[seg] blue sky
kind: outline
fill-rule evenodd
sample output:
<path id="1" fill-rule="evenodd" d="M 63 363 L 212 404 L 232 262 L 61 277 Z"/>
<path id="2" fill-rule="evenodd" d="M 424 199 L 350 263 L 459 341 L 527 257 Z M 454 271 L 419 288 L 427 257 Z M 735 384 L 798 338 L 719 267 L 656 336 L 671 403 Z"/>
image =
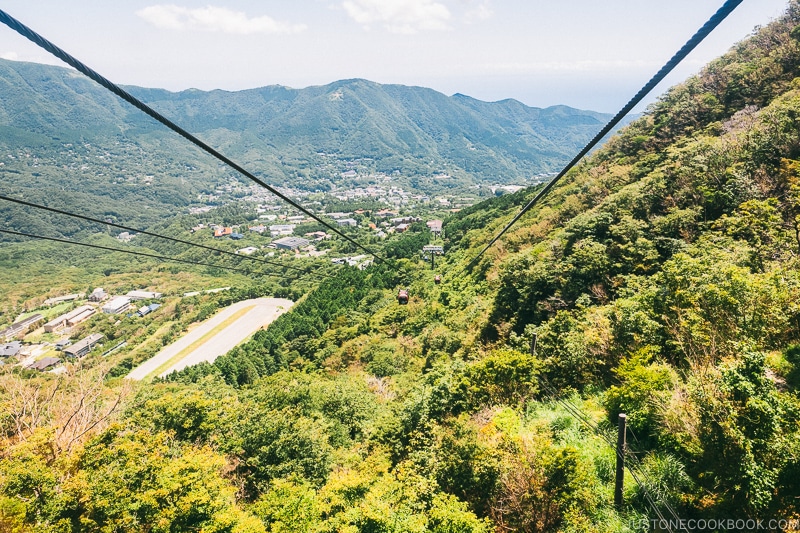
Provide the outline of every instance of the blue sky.
<path id="1" fill-rule="evenodd" d="M 514 98 L 535 107 L 559 104 L 615 113 L 722 4 L 720 0 L 323 0 L 69 0 L 4 0 L 0 7 L 116 83 L 180 90 L 189 88 L 237 90 L 276 84 L 298 88 L 356 77 L 386 83 L 427 86 L 448 94 L 459 92 L 487 101 Z M 702 65 L 784 11 L 786 0 L 746 0 L 655 93 L 699 70 Z M 0 58 L 60 64 L 4 26 L 0 28 Z"/>

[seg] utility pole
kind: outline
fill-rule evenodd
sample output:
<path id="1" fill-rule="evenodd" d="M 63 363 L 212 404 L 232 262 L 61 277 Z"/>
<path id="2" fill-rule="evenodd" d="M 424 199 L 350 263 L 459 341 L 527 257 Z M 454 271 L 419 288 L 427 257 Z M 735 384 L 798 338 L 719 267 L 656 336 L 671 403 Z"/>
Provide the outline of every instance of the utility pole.
<path id="1" fill-rule="evenodd" d="M 623 503 L 623 492 L 624 470 L 625 462 L 624 457 L 626 446 L 626 429 L 627 417 L 625 413 L 620 413 L 618 423 L 618 438 L 616 450 L 617 459 L 616 462 L 616 474 L 615 479 L 614 502 L 616 509 L 621 510 Z"/>

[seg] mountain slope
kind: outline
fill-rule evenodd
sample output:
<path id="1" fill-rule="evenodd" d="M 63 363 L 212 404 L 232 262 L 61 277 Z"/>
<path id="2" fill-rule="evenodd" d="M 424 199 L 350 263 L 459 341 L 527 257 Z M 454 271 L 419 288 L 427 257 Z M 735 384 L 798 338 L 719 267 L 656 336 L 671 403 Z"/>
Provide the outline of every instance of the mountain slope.
<path id="1" fill-rule="evenodd" d="M 115 423 L 70 451 L 57 446 L 64 424 L 38 416 L 29 434 L 19 430 L 27 402 L 0 420 L 4 433 L 0 471 L 0 516 L 12 529 L 108 530 L 123 525 L 246 531 L 477 532 L 597 532 L 665 529 L 658 517 L 719 531 L 791 528 L 800 514 L 800 101 L 800 2 L 793 0 L 787 14 L 669 93 L 644 116 L 573 172 L 469 272 L 467 262 L 536 192 L 526 190 L 476 205 L 445 220 L 441 284 L 419 256 L 419 246 L 431 238 L 424 226 L 412 227 L 386 250 L 394 262 L 365 270 L 349 269 L 322 283 L 268 329 L 210 365 L 194 367 L 140 391 Z M 30 385 L 7 373 L 0 389 L 5 398 L 64 398 L 79 405 L 81 386 L 63 387 L 57 378 L 37 378 Z M 615 425 L 620 412 L 627 413 L 630 430 L 623 506 L 614 506 Z M 394 295 L 399 287 L 409 289 L 409 304 L 399 305 Z M 84 359 L 85 368 L 103 368 L 104 359 Z"/>
<path id="2" fill-rule="evenodd" d="M 479 180 L 525 180 L 537 174 L 556 170 L 606 122 L 608 115 L 562 107 L 543 109 L 531 108 L 510 100 L 490 104 L 459 95 L 449 97 L 429 89 L 391 85 L 384 86 L 364 80 L 344 80 L 327 85 L 297 90 L 276 86 L 236 92 L 187 90 L 179 93 L 133 87 L 126 89 L 190 131 L 224 149 L 250 167 L 271 175 L 274 183 L 291 174 L 283 169 L 284 165 L 313 167 L 315 153 L 327 152 L 344 159 L 371 158 L 376 171 L 429 174 L 439 171 L 472 176 Z M 162 132 L 163 128 L 73 71 L 48 66 L 0 61 L 0 126 L 5 130 L 4 142 L 9 150 L 28 145 L 31 135 L 45 135 L 45 139 L 92 142 L 122 134 L 133 141 Z M 170 143 L 169 148 L 183 156 L 180 143 Z"/>
<path id="3" fill-rule="evenodd" d="M 444 221 L 446 255 L 438 267 L 445 280 L 437 286 L 429 269 L 418 258 L 417 235 L 407 234 L 408 246 L 394 246 L 402 258 L 389 270 L 377 269 L 356 284 L 370 292 L 359 301 L 337 302 L 338 315 L 313 298 L 276 328 L 207 367 L 198 367 L 173 378 L 189 382 L 217 376 L 234 386 L 264 385 L 257 377 L 298 368 L 369 374 L 397 394 L 393 423 L 378 426 L 365 442 L 388 446 L 395 473 L 414 471 L 466 502 L 479 516 L 490 517 L 498 528 L 535 531 L 624 531 L 624 523 L 657 516 L 646 500 L 652 497 L 663 516 L 712 520 L 721 516 L 744 520 L 798 515 L 797 459 L 800 455 L 800 130 L 800 4 L 792 2 L 786 16 L 763 29 L 690 80 L 672 89 L 642 117 L 558 185 L 542 206 L 529 213 L 470 273 L 463 270 L 470 259 L 535 193 L 531 189 L 473 206 Z M 642 462 L 635 471 L 651 493 L 631 482 L 621 514 L 611 510 L 613 451 L 589 428 L 574 420 L 568 409 L 580 409 L 606 439 L 620 412 L 628 414 L 630 444 Z M 317 294 L 347 295 L 347 281 L 325 283 Z M 401 307 L 392 298 L 398 287 L 409 288 L 410 304 Z M 537 334 L 536 355 L 529 352 L 532 335 Z"/>

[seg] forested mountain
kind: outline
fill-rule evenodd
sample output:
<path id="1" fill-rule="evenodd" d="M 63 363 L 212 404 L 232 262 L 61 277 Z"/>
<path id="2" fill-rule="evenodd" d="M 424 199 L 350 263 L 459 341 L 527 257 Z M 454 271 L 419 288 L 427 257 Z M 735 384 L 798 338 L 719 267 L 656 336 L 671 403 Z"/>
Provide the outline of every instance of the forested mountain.
<path id="1" fill-rule="evenodd" d="M 711 531 L 796 529 L 800 508 L 800 72 L 800 2 L 792 0 L 786 14 L 666 94 L 641 117 L 573 172 L 470 270 L 468 263 L 537 191 L 525 190 L 467 208 L 445 220 L 441 285 L 419 257 L 419 246 L 430 238 L 424 227 L 415 227 L 385 250 L 390 260 L 366 270 L 346 269 L 308 294 L 268 329 L 223 357 L 130 392 L 112 379 L 96 394 L 86 383 L 108 371 L 109 362 L 95 358 L 73 376 L 47 378 L 0 374 L 4 411 L 0 477 L 0 524 L 12 531 L 110 531 L 114 530 L 280 532 L 614 532 L 670 529 L 654 519 L 700 521 Z M 613 506 L 615 425 L 620 412 L 628 414 L 630 451 L 623 507 Z M 79 433 L 72 411 L 98 423 Z M 408 305 L 399 305 L 394 295 L 401 286 L 412 294 Z M 119 397 L 122 411 L 108 419 L 103 416 Z"/>
<path id="2" fill-rule="evenodd" d="M 460 95 L 449 97 L 429 89 L 372 83 L 364 80 L 349 80 L 298 90 L 275 86 L 237 92 L 188 90 L 179 93 L 134 87 L 126 89 L 272 185 L 310 191 L 340 189 L 377 182 L 370 175 L 389 175 L 394 184 L 431 195 L 442 189 L 464 189 L 474 184 L 531 183 L 535 177 L 558 169 L 603 126 L 610 115 L 558 106 L 545 109 L 531 108 L 512 100 L 488 103 Z M 218 195 L 215 190 L 240 176 L 94 82 L 67 68 L 0 60 L 0 193 L 49 206 L 146 227 L 191 205 L 201 205 Z M 12 226 L 51 236 L 70 236 L 84 226 L 72 221 L 62 225 L 57 218 L 4 203 L 0 218 Z"/>
<path id="3" fill-rule="evenodd" d="M 447 172 L 460 177 L 494 182 L 526 179 L 558 169 L 603 126 L 610 115 L 560 106 L 543 109 L 528 107 L 514 100 L 486 103 L 459 94 L 449 97 L 429 89 L 376 83 L 357 79 L 302 89 L 273 86 L 235 92 L 187 90 L 178 93 L 129 86 L 127 90 L 179 124 L 275 184 L 282 185 L 290 177 L 295 187 L 315 189 L 330 183 L 330 175 L 318 171 L 320 152 L 345 160 L 370 159 L 374 171 L 408 175 Z M 192 161 L 197 155 L 183 142 L 164 134 L 163 127 L 76 72 L 62 68 L 0 60 L 0 124 L 3 146 L 9 150 L 40 145 L 60 146 L 64 143 L 106 144 L 118 138 L 150 148 L 154 139 L 168 144 L 159 150 L 177 160 Z"/>

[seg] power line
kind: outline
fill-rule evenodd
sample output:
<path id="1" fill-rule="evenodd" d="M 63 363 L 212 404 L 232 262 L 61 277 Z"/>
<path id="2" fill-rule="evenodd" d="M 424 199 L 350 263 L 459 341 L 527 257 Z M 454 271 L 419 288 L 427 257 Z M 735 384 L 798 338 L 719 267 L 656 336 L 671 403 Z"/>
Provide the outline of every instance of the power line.
<path id="1" fill-rule="evenodd" d="M 522 216 L 547 195 L 553 186 L 570 170 L 606 135 L 652 90 L 744 0 L 728 0 L 651 79 L 608 123 L 564 168 L 556 177 L 552 180 L 531 200 L 522 209 L 479 253 L 464 269 L 469 270 L 495 242 L 511 228 Z"/>
<path id="2" fill-rule="evenodd" d="M 576 419 L 587 426 L 598 436 L 607 443 L 610 447 L 616 451 L 617 447 L 615 443 L 605 435 L 596 424 L 592 422 L 588 415 L 568 400 L 561 398 L 553 387 L 544 375 L 540 375 L 538 380 L 553 400 L 560 404 Z M 646 473 L 636 461 L 632 463 L 627 463 L 628 470 L 636 483 L 642 490 L 645 498 L 656 515 L 663 524 L 667 524 L 666 529 L 671 533 L 670 521 L 666 520 L 657 505 L 651 494 L 647 484 L 643 483 L 640 478 L 646 477 L 651 488 L 656 489 L 655 485 Z M 676 523 L 682 523 L 672 506 L 668 503 L 663 495 L 657 495 L 657 499 L 665 506 Z"/>
<path id="3" fill-rule="evenodd" d="M 295 270 L 305 274 L 307 271 L 300 268 L 282 264 L 264 259 L 240 254 L 205 245 L 163 235 L 156 233 L 138 229 L 111 222 L 90 217 L 22 200 L 0 195 L 0 200 L 4 200 L 10 202 L 26 206 L 76 218 L 94 223 L 106 225 L 155 237 L 174 242 L 224 254 L 233 256 L 239 259 L 245 259 L 292 270 Z M 329 277 L 333 277 L 323 273 L 322 276 Z"/>
<path id="4" fill-rule="evenodd" d="M 223 269 L 248 274 L 252 274 L 252 272 L 238 268 L 212 264 L 190 260 L 170 257 L 147 253 L 109 247 L 101 245 L 80 242 L 63 239 L 32 234 L 5 229 L 0 229 L 0 233 L 51 241 L 61 243 L 99 249 L 108 251 L 117 252 L 169 261 Z"/>
<path id="5" fill-rule="evenodd" d="M 0 9 L 0 21 L 18 33 L 52 54 L 151 117 L 192 143 L 196 146 L 224 163 L 252 181 L 260 185 L 279 198 L 307 215 L 342 237 L 352 244 L 371 255 L 380 262 L 384 262 L 381 257 L 329 223 L 309 211 L 232 160 L 156 111 L 146 104 L 87 66 L 50 41 L 9 15 L 4 11 Z"/>

